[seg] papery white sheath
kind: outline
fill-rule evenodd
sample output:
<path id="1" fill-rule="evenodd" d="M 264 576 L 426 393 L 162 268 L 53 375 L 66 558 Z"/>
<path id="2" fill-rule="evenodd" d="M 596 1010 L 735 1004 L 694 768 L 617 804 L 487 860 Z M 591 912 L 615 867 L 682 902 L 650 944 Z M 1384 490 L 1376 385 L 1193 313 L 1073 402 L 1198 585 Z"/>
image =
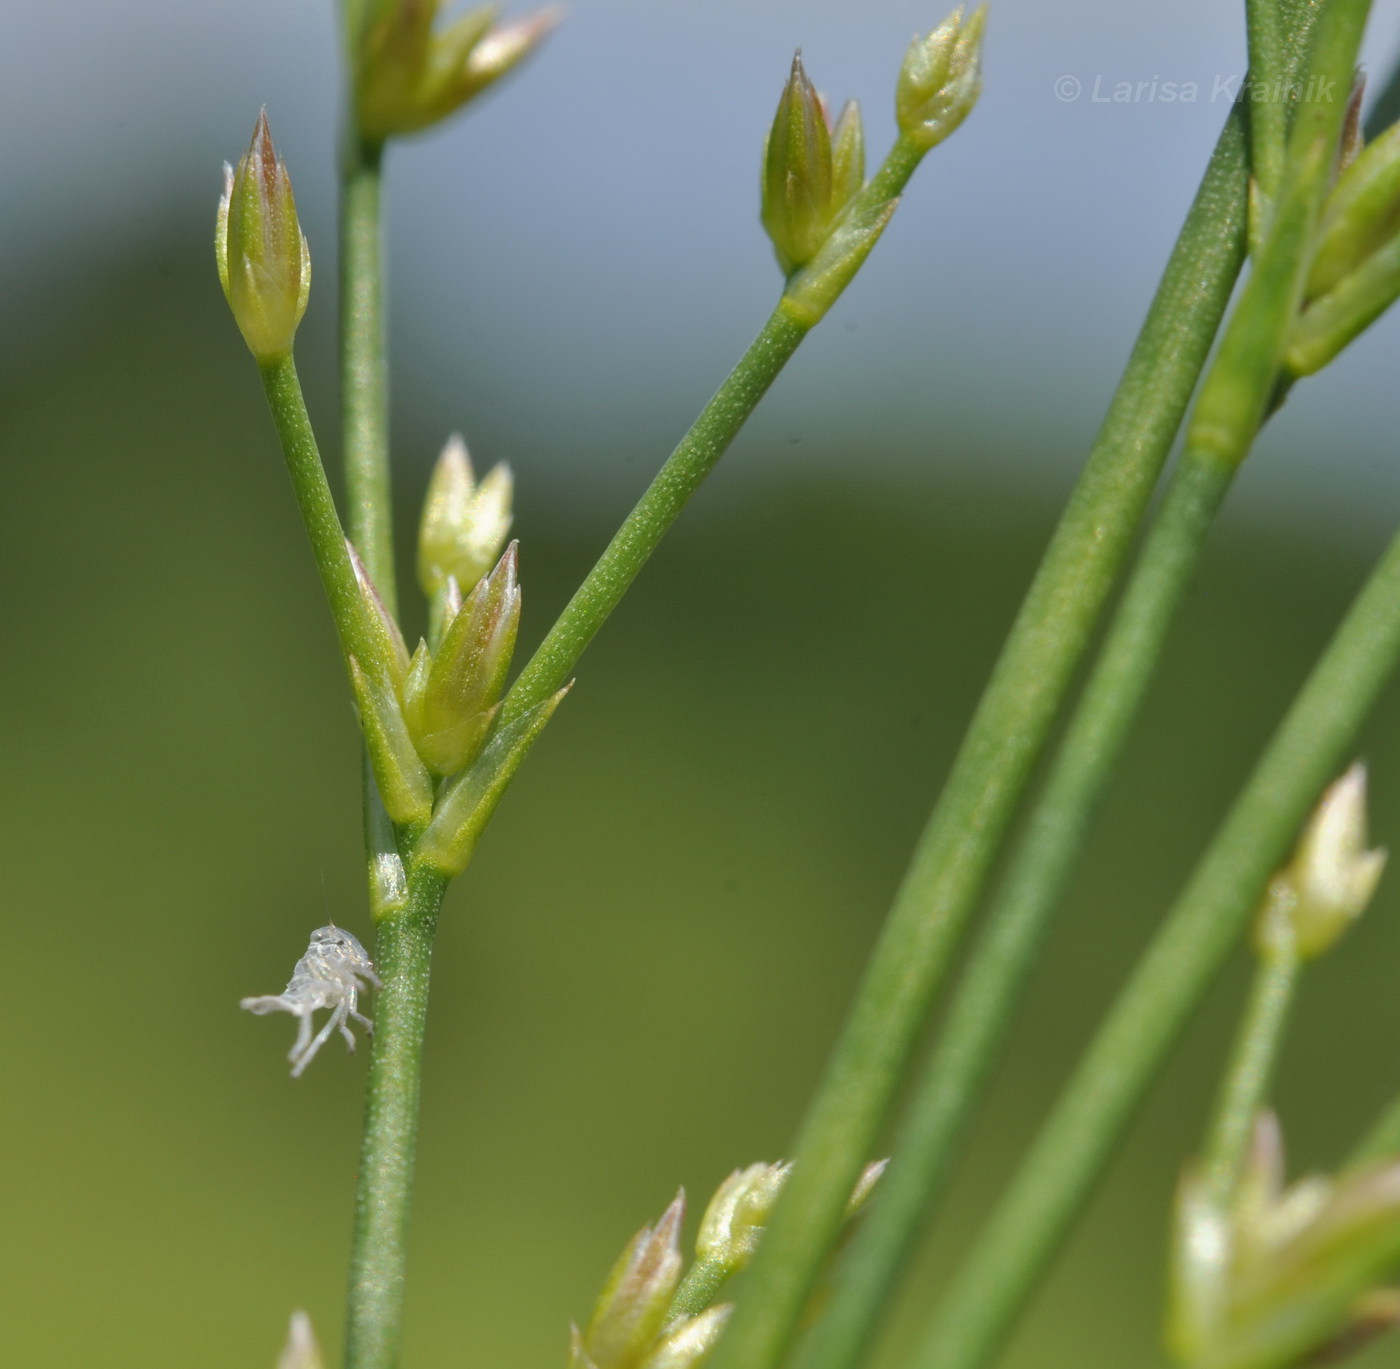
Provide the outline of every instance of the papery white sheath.
<path id="1" fill-rule="evenodd" d="M 306 954 L 296 963 L 291 980 L 282 994 L 241 999 L 240 1007 L 260 1015 L 282 1010 L 299 1018 L 298 1035 L 289 1056 L 292 1064 L 291 1076 L 298 1077 L 337 1027 L 353 1052 L 356 1043 L 347 1020 L 354 1017 L 372 1034 L 373 1022 L 357 1010 L 358 994 L 365 986 L 382 987 L 375 968 L 360 942 L 350 933 L 331 924 L 313 931 Z M 332 1013 L 313 1040 L 312 1035 L 314 1011 L 325 1008 Z"/>

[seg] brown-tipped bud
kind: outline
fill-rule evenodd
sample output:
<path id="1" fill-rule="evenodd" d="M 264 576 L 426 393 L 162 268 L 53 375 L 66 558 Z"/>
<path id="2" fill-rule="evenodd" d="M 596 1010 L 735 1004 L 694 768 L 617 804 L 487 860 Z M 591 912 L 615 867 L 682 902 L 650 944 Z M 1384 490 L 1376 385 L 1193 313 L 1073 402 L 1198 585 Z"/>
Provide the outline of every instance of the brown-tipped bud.
<path id="1" fill-rule="evenodd" d="M 916 37 L 907 51 L 896 88 L 896 116 L 901 132 L 924 150 L 931 149 L 957 129 L 971 111 L 982 91 L 981 50 L 987 10 L 984 4 L 965 17 L 961 6 L 924 38 Z"/>
<path id="2" fill-rule="evenodd" d="M 1387 854 L 1383 849 L 1367 850 L 1366 769 L 1359 761 L 1327 790 L 1304 831 L 1292 860 L 1271 882 L 1256 929 L 1256 942 L 1261 954 L 1268 955 L 1282 951 L 1310 959 L 1327 951 L 1362 913 L 1370 901 L 1386 864 Z"/>
<path id="3" fill-rule="evenodd" d="M 378 659 L 376 663 L 380 669 L 392 682 L 396 691 L 401 691 L 410 665 L 410 658 L 399 626 L 382 599 L 353 543 L 346 539 L 347 550 L 366 612 Z"/>
<path id="4" fill-rule="evenodd" d="M 733 1309 L 731 1304 L 720 1304 L 706 1309 L 695 1316 L 679 1320 L 667 1327 L 663 1335 L 642 1361 L 641 1369 L 698 1369 L 711 1352 Z"/>
<path id="5" fill-rule="evenodd" d="M 278 1369 L 323 1369 L 323 1359 L 308 1316 L 303 1312 L 297 1311 L 291 1317 L 288 1339 L 278 1361 Z"/>
<path id="6" fill-rule="evenodd" d="M 430 480 L 420 524 L 418 561 L 420 584 L 430 600 L 438 594 L 449 577 L 455 578 L 462 593 L 470 591 L 500 555 L 512 522 L 513 481 L 509 467 L 502 463 L 493 468 L 478 484 L 475 480 L 469 455 L 461 436 L 455 434 L 447 441 Z"/>
<path id="7" fill-rule="evenodd" d="M 310 280 L 309 250 L 299 225 L 290 179 L 274 148 L 265 113 L 260 116 L 250 147 L 234 171 L 225 167 L 225 187 L 216 222 L 216 258 L 220 279 L 236 321 L 252 353 L 261 362 L 289 354 L 308 299 Z"/>
<path id="8" fill-rule="evenodd" d="M 420 131 L 442 121 L 513 68 L 540 45 L 562 17 L 559 11 L 553 8 L 498 26 L 499 5 L 484 6 L 434 32 L 440 0 L 382 0 L 366 25 L 357 53 L 355 91 L 358 123 L 362 135 L 375 141 Z"/>
<path id="9" fill-rule="evenodd" d="M 479 582 L 452 620 L 430 665 L 419 701 L 409 710 L 418 750 L 430 768 L 439 775 L 453 775 L 470 763 L 482 746 L 493 722 L 513 654 L 521 610 L 521 594 L 517 577 L 517 544 L 512 542 L 491 575 Z"/>
<path id="10" fill-rule="evenodd" d="M 632 1240 L 609 1275 L 579 1346 L 582 1356 L 597 1369 L 631 1369 L 639 1364 L 660 1333 L 681 1274 L 682 1258 L 679 1246 L 679 1233 L 684 1214 L 684 1192 L 680 1192 L 654 1228 L 643 1228 Z"/>
<path id="11" fill-rule="evenodd" d="M 795 57 L 765 145 L 762 184 L 762 222 L 771 239 L 782 271 L 789 274 L 812 260 L 829 236 L 841 212 L 864 183 L 864 144 L 859 110 L 853 101 L 847 104 L 833 135 L 822 99 L 808 78 L 799 52 Z"/>

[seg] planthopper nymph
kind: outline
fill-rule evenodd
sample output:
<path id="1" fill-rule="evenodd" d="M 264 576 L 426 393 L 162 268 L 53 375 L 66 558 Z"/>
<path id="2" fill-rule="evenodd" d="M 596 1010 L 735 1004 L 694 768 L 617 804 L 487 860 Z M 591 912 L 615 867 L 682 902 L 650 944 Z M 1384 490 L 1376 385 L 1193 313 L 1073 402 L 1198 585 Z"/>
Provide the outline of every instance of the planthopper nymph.
<path id="1" fill-rule="evenodd" d="M 278 1010 L 290 1013 L 299 1018 L 298 1033 L 290 1055 L 293 1077 L 298 1077 L 337 1027 L 353 1052 L 356 1043 L 347 1020 L 353 1017 L 372 1033 L 373 1022 L 357 1010 L 358 993 L 367 986 L 380 987 L 380 981 L 373 964 L 360 942 L 350 933 L 331 924 L 313 931 L 306 954 L 296 963 L 291 980 L 282 994 L 243 998 L 239 1006 L 261 1016 Z M 325 1008 L 332 1013 L 313 1040 L 312 1035 L 314 1011 Z"/>

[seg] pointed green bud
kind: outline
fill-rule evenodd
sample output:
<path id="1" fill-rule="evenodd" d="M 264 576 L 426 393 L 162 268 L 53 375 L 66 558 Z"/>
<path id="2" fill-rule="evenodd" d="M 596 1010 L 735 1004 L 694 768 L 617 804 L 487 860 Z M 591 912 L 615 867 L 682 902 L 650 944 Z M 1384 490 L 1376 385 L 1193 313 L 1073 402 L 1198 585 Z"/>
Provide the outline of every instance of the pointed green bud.
<path id="1" fill-rule="evenodd" d="M 772 241 L 781 269 L 788 275 L 811 260 L 828 238 L 841 212 L 864 184 L 864 143 L 859 107 L 849 101 L 834 132 L 830 127 L 825 106 L 806 74 L 799 51 L 795 57 L 765 144 L 762 184 L 762 222 Z"/>
<path id="2" fill-rule="evenodd" d="M 502 463 L 493 468 L 479 484 L 475 480 L 468 451 L 460 435 L 453 435 L 445 446 L 429 482 L 420 525 L 418 562 L 421 587 L 430 599 L 437 594 L 449 576 L 455 577 L 462 593 L 468 592 L 497 559 L 512 524 L 513 481 L 509 467 Z"/>
<path id="3" fill-rule="evenodd" d="M 403 685 L 403 709 L 405 721 L 411 734 L 416 737 L 424 731 L 423 715 L 427 686 L 431 673 L 433 658 L 427 643 L 421 638 L 411 659 L 410 666 Z"/>
<path id="4" fill-rule="evenodd" d="M 259 119 L 250 148 L 233 172 L 225 166 L 225 186 L 216 221 L 216 259 L 221 283 L 238 325 L 253 355 L 261 362 L 287 355 L 306 307 L 310 282 L 310 261 L 307 243 L 300 229 L 290 179 L 274 148 L 265 113 Z"/>
<path id="5" fill-rule="evenodd" d="M 663 1335 L 642 1361 L 641 1369 L 697 1369 L 713 1349 L 733 1309 L 731 1304 L 721 1304 L 707 1308 L 695 1316 L 679 1320 L 667 1326 Z"/>
<path id="6" fill-rule="evenodd" d="M 965 18 L 961 6 L 924 38 L 915 37 L 906 54 L 896 87 L 896 116 L 901 133 L 926 151 L 943 141 L 961 125 L 976 103 L 982 88 L 981 49 L 986 19 L 986 5 L 981 5 Z"/>
<path id="7" fill-rule="evenodd" d="M 1328 293 L 1310 302 L 1295 321 L 1284 358 L 1285 367 L 1295 378 L 1310 375 L 1322 369 L 1384 313 L 1400 296 L 1400 233 L 1366 259 Z"/>
<path id="8" fill-rule="evenodd" d="M 518 543 L 511 543 L 490 576 L 479 582 L 452 620 L 429 667 L 419 706 L 413 708 L 413 732 L 420 754 L 435 773 L 448 776 L 464 768 L 478 752 L 492 725 L 512 658 L 521 611 L 521 594 L 517 578 Z"/>
<path id="9" fill-rule="evenodd" d="M 483 830 L 528 751 L 570 689 L 571 684 L 519 717 L 498 727 L 472 765 L 446 787 L 436 805 L 432 821 L 416 849 L 417 857 L 446 876 L 460 874 L 466 867 Z"/>
<path id="10" fill-rule="evenodd" d="M 400 703 L 390 682 L 377 674 L 368 673 L 354 655 L 348 657 L 353 691 L 371 765 L 385 810 L 394 822 L 400 824 L 425 822 L 430 816 L 433 808 L 433 788 L 431 778 L 418 755 L 404 719 Z"/>
<path id="11" fill-rule="evenodd" d="M 705 1211 L 696 1240 L 696 1256 L 702 1261 L 719 1263 L 732 1275 L 745 1267 L 755 1251 L 783 1186 L 791 1170 L 791 1163 L 758 1163 L 741 1170 L 736 1170 L 722 1183 Z"/>
<path id="12" fill-rule="evenodd" d="M 1387 854 L 1383 849 L 1367 850 L 1366 769 L 1359 761 L 1327 790 L 1304 831 L 1290 864 L 1271 881 L 1256 929 L 1256 942 L 1262 955 L 1291 948 L 1304 959 L 1312 959 L 1329 949 L 1362 913 L 1370 901 L 1386 864 Z"/>
<path id="13" fill-rule="evenodd" d="M 449 576 L 429 602 L 428 645 L 434 649 L 439 648 L 444 634 L 455 619 L 462 606 L 463 597 L 455 576 Z"/>
<path id="14" fill-rule="evenodd" d="M 390 679 L 396 691 L 401 691 L 410 665 L 409 653 L 397 623 L 382 599 L 353 543 L 346 539 L 346 546 L 370 627 L 370 636 L 374 643 L 380 671 Z"/>
<path id="15" fill-rule="evenodd" d="M 1400 231 L 1400 124 L 1391 126 L 1363 149 L 1339 179 L 1324 208 L 1317 246 L 1308 278 L 1307 295 L 1310 300 L 1326 294 Z"/>
<path id="16" fill-rule="evenodd" d="M 679 1246 L 679 1233 L 684 1214 L 684 1192 L 680 1192 L 653 1229 L 644 1227 L 631 1241 L 612 1270 L 575 1352 L 596 1369 L 629 1369 L 639 1365 L 662 1329 L 681 1272 L 682 1258 Z"/>
<path id="17" fill-rule="evenodd" d="M 422 130 L 442 121 L 521 62 L 539 46 L 560 20 L 560 11 L 551 8 L 506 24 L 495 24 L 501 8 L 493 4 L 477 9 L 436 31 L 434 27 L 440 7 L 439 0 L 382 0 L 371 14 L 358 48 L 355 86 L 357 118 L 362 136 L 377 141 Z"/>
<path id="18" fill-rule="evenodd" d="M 291 1317 L 288 1339 L 278 1361 L 278 1369 L 324 1369 L 324 1362 L 308 1316 L 303 1312 L 297 1311 Z"/>

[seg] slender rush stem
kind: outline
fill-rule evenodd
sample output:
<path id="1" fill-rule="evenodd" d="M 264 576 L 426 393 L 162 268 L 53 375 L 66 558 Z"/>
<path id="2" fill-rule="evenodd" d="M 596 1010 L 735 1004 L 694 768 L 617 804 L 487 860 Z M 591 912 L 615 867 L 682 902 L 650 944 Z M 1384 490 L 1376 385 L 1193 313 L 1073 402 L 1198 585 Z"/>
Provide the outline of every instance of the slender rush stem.
<path id="1" fill-rule="evenodd" d="M 1292 945 L 1267 950 L 1257 966 L 1249 998 L 1216 1103 L 1204 1157 L 1205 1192 L 1214 1208 L 1224 1211 L 1232 1202 L 1246 1163 L 1257 1114 L 1265 1103 L 1298 977 L 1300 959 Z"/>
<path id="2" fill-rule="evenodd" d="M 947 1295 L 913 1364 L 964 1369 L 987 1362 L 1102 1171 L 1139 1100 L 1227 956 L 1312 805 L 1352 749 L 1362 723 L 1400 658 L 1400 543 L 1397 536 L 1363 589 L 1283 722 L 1218 834 L 1097 1034 L 1035 1144 Z"/>
<path id="3" fill-rule="evenodd" d="M 1094 813 L 1158 663 L 1174 613 L 1197 564 L 1208 531 L 1235 471 L 1210 457 L 1188 456 L 1176 471 L 1047 783 L 950 1007 L 947 1021 L 895 1139 L 891 1163 L 843 1266 L 829 1312 L 805 1350 L 800 1369 L 845 1369 L 856 1362 L 895 1292 L 897 1276 L 930 1209 L 945 1190 L 952 1167 L 1000 1047 L 1010 1027 L 1018 997 Z"/>
<path id="4" fill-rule="evenodd" d="M 1378 1159 L 1400 1156 L 1400 1096 L 1396 1096 L 1388 1105 L 1348 1158 L 1346 1168 L 1354 1168 Z"/>
<path id="5" fill-rule="evenodd" d="M 994 1355 L 1075 1216 L 1178 1028 L 1215 969 L 1215 960 L 1200 961 L 1200 947 L 1179 948 L 1173 932 L 1176 914 L 1160 934 L 1176 957 L 1151 949 L 1079 1068 L 1016 1178 L 932 1317 L 916 1363 L 946 1369 L 977 1369 Z M 1189 426 L 1183 463 L 1213 461 L 1228 471 L 1244 458 L 1267 411 L 1287 333 L 1296 312 L 1309 248 L 1340 131 L 1342 103 L 1317 101 L 1299 111 L 1290 140 L 1288 166 L 1265 243 L 1225 334 Z M 1319 21 L 1312 75 L 1342 85 L 1349 79 L 1369 7 L 1368 0 L 1336 0 Z"/>
<path id="6" fill-rule="evenodd" d="M 383 144 L 348 135 L 341 173 L 340 239 L 342 407 L 348 533 L 390 613 L 397 613 L 389 455 L 388 394 L 384 308 L 381 200 Z"/>
<path id="7" fill-rule="evenodd" d="M 1249 115 L 1251 172 L 1260 192 L 1269 203 L 1277 193 L 1282 179 L 1286 149 L 1288 100 L 1285 92 L 1288 64 L 1282 15 L 1279 0 L 1246 0 L 1249 61 Z"/>
<path id="8" fill-rule="evenodd" d="M 365 1125 L 362 1141 L 350 1277 L 345 1369 L 391 1369 L 397 1362 L 401 1334 L 407 1234 L 417 1134 L 423 1040 L 425 1033 L 433 936 L 447 880 L 428 867 L 419 867 L 412 872 L 407 907 L 382 919 L 377 927 L 376 962 L 384 987 L 376 994 L 374 1047 L 369 1071 Z"/>
<path id="9" fill-rule="evenodd" d="M 824 1083 L 805 1120 L 794 1168 L 731 1325 L 717 1349 L 716 1369 L 770 1369 L 785 1351 L 821 1262 L 839 1230 L 844 1205 L 891 1105 L 895 1087 L 960 930 L 973 904 L 1146 507 L 1225 310 L 1245 252 L 1245 136 L 1237 113 L 1227 123 L 1088 461 L 1017 618 L 867 969 Z M 849 1327 L 865 1316 L 848 1305 Z M 870 1222 L 887 1204 L 877 1195 Z M 832 1346 L 833 1362 L 850 1352 Z"/>

